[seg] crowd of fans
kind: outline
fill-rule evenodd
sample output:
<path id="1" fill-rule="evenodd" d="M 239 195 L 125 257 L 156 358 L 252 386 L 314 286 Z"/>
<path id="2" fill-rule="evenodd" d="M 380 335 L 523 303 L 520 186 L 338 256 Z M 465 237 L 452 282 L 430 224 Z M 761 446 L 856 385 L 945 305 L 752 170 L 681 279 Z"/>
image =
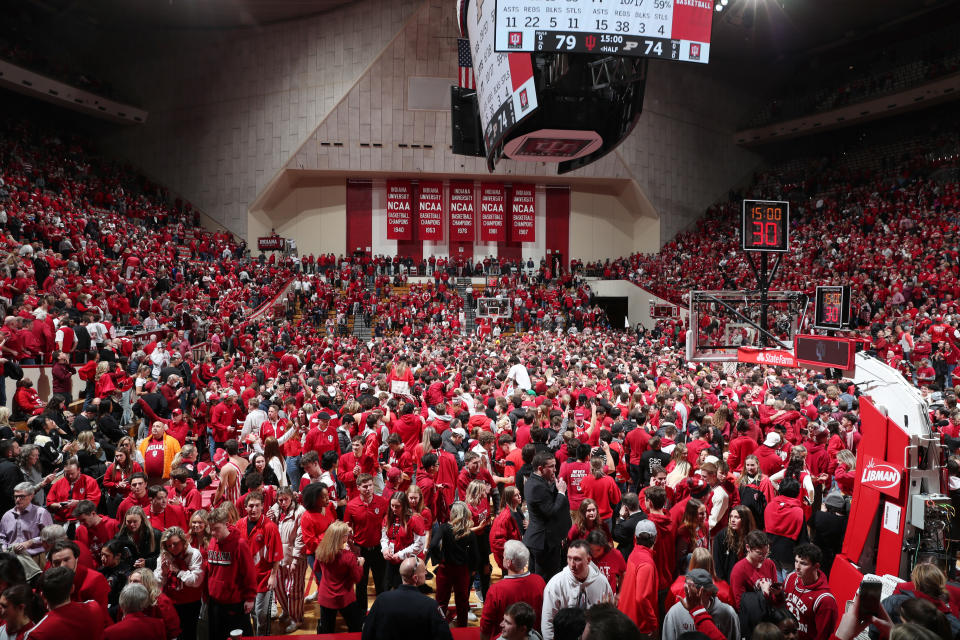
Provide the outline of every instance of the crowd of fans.
<path id="1" fill-rule="evenodd" d="M 190 210 L 126 169 L 99 161 L 79 143 L 20 124 L 6 125 L 0 138 L 0 243 L 4 252 L 2 360 L 17 390 L 0 408 L 0 604 L 6 638 L 226 638 L 235 628 L 249 634 L 302 628 L 307 607 L 316 608 L 319 632 L 333 632 L 339 623 L 371 640 L 421 633 L 449 638 L 449 627 L 478 622 L 483 640 L 641 638 L 852 638 L 870 622 L 881 636 L 950 638 L 959 626 L 957 593 L 936 563 L 924 562 L 873 617 L 844 612 L 826 585 L 851 506 L 859 433 L 859 389 L 819 374 L 744 367 L 733 373 L 685 361 L 676 349 L 683 325 L 666 322 L 654 332 L 614 331 L 592 302 L 584 274 L 630 278 L 672 299 L 693 285 L 742 286 L 747 274 L 722 227 L 732 207 L 723 204 L 658 254 L 564 268 L 487 259 L 474 266 L 424 263 L 433 284 L 406 284 L 402 259 L 329 257 L 250 260 L 229 236 L 201 231 Z M 960 419 L 953 387 L 958 257 L 954 245 L 957 185 L 929 183 L 917 171 L 885 176 L 801 205 L 782 285 L 803 291 L 838 278 L 856 285 L 856 322 L 878 353 L 900 354 L 926 393 L 941 392 L 933 420 L 941 433 L 956 439 Z M 513 302 L 505 328 L 482 324 L 476 335 L 463 335 L 461 311 L 481 292 L 461 293 L 453 279 L 468 269 L 492 276 L 483 295 Z M 35 363 L 50 367 L 54 393 L 44 402 L 21 368 Z M 347 314 L 380 330 L 370 341 L 334 329 Z M 960 462 L 951 457 L 952 492 L 960 485 Z"/>

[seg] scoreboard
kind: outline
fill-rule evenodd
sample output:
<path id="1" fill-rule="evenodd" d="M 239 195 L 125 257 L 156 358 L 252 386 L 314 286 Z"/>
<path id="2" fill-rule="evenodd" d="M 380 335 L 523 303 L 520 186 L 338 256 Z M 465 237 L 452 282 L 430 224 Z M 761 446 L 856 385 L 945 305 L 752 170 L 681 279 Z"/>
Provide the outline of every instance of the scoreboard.
<path id="1" fill-rule="evenodd" d="M 744 200 L 741 230 L 741 247 L 744 251 L 767 252 L 787 252 L 789 248 L 789 203 L 781 201 Z"/>
<path id="2" fill-rule="evenodd" d="M 496 2 L 496 25 L 495 48 L 496 52 L 556 52 L 585 53 L 657 58 L 704 63 L 709 61 L 710 38 L 714 8 L 713 0 L 474 0 L 478 5 L 488 2 Z"/>
<path id="3" fill-rule="evenodd" d="M 817 286 L 816 291 L 814 310 L 814 328 L 829 330 L 841 330 L 849 327 L 851 302 L 849 286 Z"/>

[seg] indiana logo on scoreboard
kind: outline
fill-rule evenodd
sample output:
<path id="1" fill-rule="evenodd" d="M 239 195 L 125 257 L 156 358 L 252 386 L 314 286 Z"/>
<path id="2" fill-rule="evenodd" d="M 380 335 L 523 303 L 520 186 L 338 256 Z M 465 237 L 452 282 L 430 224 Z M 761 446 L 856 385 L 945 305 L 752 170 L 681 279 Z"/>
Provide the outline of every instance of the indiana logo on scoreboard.
<path id="1" fill-rule="evenodd" d="M 521 49 L 523 44 L 523 32 L 508 32 L 508 48 L 513 49 Z"/>
<path id="2" fill-rule="evenodd" d="M 689 45 L 689 60 L 699 60 L 701 52 L 701 44 L 692 42 Z"/>

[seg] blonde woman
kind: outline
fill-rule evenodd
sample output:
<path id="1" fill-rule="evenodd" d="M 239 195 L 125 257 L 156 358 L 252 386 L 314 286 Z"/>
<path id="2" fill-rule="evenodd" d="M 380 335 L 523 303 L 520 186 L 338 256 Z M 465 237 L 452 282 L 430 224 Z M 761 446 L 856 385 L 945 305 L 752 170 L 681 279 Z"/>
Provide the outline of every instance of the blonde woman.
<path id="1" fill-rule="evenodd" d="M 147 616 L 161 620 L 165 627 L 167 638 L 175 638 L 179 636 L 181 631 L 181 626 L 177 611 L 172 600 L 161 590 L 161 585 L 155 576 L 152 570 L 145 568 L 140 568 L 133 571 L 128 578 L 128 584 L 141 584 L 146 588 L 149 598 L 149 607 L 142 612 Z"/>
<path id="2" fill-rule="evenodd" d="M 431 554 L 437 564 L 436 575 L 436 599 L 438 604 L 444 611 L 448 607 L 451 590 L 454 594 L 456 609 L 456 627 L 467 627 L 469 607 L 469 592 L 472 573 L 479 568 L 481 562 L 477 537 L 473 530 L 474 524 L 470 509 L 465 502 L 459 501 L 451 505 L 449 521 L 441 525 L 438 533 L 431 547 Z"/>
<path id="3" fill-rule="evenodd" d="M 178 616 L 184 638 L 196 638 L 197 624 L 202 604 L 203 589 L 205 573 L 203 555 L 189 544 L 187 535 L 181 527 L 173 526 L 164 531 L 161 538 L 161 551 L 156 568 L 153 574 L 163 592 L 172 602 Z"/>
<path id="4" fill-rule="evenodd" d="M 846 448 L 837 453 L 837 466 L 834 475 L 837 486 L 845 496 L 852 496 L 856 473 L 856 457 L 854 453 Z"/>
<path id="5" fill-rule="evenodd" d="M 316 551 L 316 562 L 315 567 L 319 565 L 321 577 L 317 592 L 317 602 L 321 609 L 320 619 L 317 629 L 318 634 L 334 633 L 337 612 L 341 615 L 346 623 L 349 632 L 357 632 L 361 630 L 363 613 L 356 597 L 356 584 L 361 580 L 364 558 L 356 556 L 350 548 L 349 541 L 352 534 L 352 528 L 344 522 L 337 520 L 330 525 Z"/>

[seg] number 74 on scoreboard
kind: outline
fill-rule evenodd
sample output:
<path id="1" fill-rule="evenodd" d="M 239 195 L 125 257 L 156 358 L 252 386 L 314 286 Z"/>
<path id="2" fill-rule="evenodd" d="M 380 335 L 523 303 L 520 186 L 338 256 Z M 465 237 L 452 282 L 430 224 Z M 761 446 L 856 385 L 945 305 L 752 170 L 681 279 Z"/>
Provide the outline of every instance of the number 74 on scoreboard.
<path id="1" fill-rule="evenodd" d="M 741 247 L 743 251 L 762 252 L 777 252 L 784 253 L 789 250 L 789 203 L 783 201 L 743 200 L 743 206 L 741 232 Z"/>

